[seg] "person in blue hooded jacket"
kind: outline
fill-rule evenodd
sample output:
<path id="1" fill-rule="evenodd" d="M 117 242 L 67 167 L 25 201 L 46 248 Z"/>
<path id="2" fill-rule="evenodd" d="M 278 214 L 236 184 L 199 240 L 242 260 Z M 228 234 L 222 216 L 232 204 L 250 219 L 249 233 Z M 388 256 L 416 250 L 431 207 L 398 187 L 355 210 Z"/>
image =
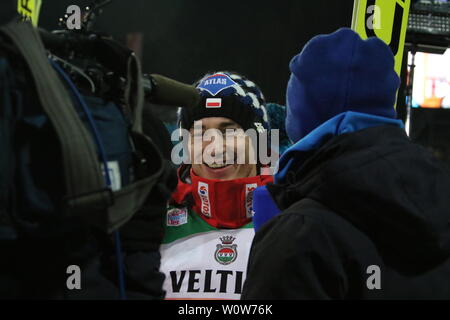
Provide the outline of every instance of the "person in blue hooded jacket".
<path id="1" fill-rule="evenodd" d="M 450 172 L 426 150 L 410 141 L 394 109 L 399 80 L 394 70 L 394 57 L 389 47 L 377 38 L 362 39 L 350 29 L 340 29 L 334 33 L 313 38 L 290 63 L 291 77 L 288 84 L 286 126 L 289 137 L 295 144 L 282 155 L 273 184 L 257 189 L 254 194 L 255 220 L 258 220 L 258 230 L 253 241 L 242 299 L 450 299 Z"/>

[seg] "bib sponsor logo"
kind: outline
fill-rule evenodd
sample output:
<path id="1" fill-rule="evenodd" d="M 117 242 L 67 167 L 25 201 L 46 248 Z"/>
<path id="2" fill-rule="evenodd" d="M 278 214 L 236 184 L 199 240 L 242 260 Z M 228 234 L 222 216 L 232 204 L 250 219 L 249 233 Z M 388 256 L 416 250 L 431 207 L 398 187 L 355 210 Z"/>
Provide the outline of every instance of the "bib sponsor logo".
<path id="1" fill-rule="evenodd" d="M 197 87 L 198 88 L 206 91 L 212 95 L 215 96 L 220 92 L 226 89 L 235 85 L 236 85 L 236 82 L 231 79 L 228 75 L 220 73 L 215 74 L 207 77 L 203 79 Z"/>
<path id="2" fill-rule="evenodd" d="M 216 261 L 221 264 L 226 265 L 233 263 L 236 260 L 237 256 L 237 245 L 232 243 L 235 239 L 237 239 L 232 236 L 225 236 L 220 238 L 222 244 L 217 244 L 216 250 L 214 256 Z"/>
<path id="3" fill-rule="evenodd" d="M 242 292 L 244 280 L 244 271 L 220 270 L 206 269 L 208 270 L 190 270 L 170 271 L 168 277 L 171 284 L 171 289 L 173 293 L 206 293 L 241 294 Z"/>
<path id="4" fill-rule="evenodd" d="M 201 182 L 199 182 L 198 192 L 201 202 L 201 212 L 206 216 L 211 217 L 211 212 L 209 195 L 208 188 L 208 184 Z"/>
<path id="5" fill-rule="evenodd" d="M 253 217 L 254 213 L 253 208 L 253 193 L 256 188 L 257 188 L 257 184 L 246 184 L 246 191 L 245 200 L 246 214 L 247 218 L 249 218 Z"/>
<path id="6" fill-rule="evenodd" d="M 179 226 L 187 223 L 188 217 L 187 219 L 188 216 L 186 208 L 172 208 L 174 209 L 169 210 L 167 214 L 167 225 L 170 226 Z"/>

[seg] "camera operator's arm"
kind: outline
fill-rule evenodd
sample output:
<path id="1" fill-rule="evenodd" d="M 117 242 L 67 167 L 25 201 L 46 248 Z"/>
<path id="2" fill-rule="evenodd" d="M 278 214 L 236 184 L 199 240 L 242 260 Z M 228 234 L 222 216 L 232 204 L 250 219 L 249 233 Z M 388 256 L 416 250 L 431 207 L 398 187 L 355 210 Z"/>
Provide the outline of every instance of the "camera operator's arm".
<path id="1" fill-rule="evenodd" d="M 125 253 L 124 259 L 126 278 L 127 297 L 132 299 L 135 298 L 141 298 L 150 296 L 154 298 L 163 298 L 164 294 L 162 288 L 162 284 L 164 280 L 164 275 L 159 272 L 160 260 L 159 246 L 164 236 L 164 223 L 166 215 L 167 202 L 175 188 L 177 184 L 177 178 L 175 169 L 169 160 L 172 143 L 163 123 L 153 114 L 150 108 L 145 108 L 143 116 L 143 131 L 158 147 L 164 158 L 164 168 L 162 173 L 147 200 L 144 207 L 127 223 L 120 230 L 123 249 Z"/>
<path id="2" fill-rule="evenodd" d="M 164 275 L 159 272 L 160 261 L 159 246 L 164 235 L 164 222 L 166 211 L 166 203 L 177 182 L 175 172 L 170 163 L 166 160 L 164 171 L 149 197 L 144 207 L 127 223 L 120 229 L 124 259 L 126 278 L 127 297 L 132 299 L 135 298 L 144 298 L 150 296 L 153 298 L 163 298 L 164 294 L 162 288 L 162 284 L 164 280 Z"/>

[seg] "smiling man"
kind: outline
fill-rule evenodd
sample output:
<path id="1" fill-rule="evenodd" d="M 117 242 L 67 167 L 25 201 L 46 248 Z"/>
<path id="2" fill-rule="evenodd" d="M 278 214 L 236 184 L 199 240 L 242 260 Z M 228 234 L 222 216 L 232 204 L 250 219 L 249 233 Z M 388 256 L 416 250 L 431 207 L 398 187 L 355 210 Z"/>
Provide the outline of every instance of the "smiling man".
<path id="1" fill-rule="evenodd" d="M 193 159 L 192 166 L 193 172 L 197 175 L 209 179 L 231 180 L 239 178 L 252 177 L 257 175 L 257 167 L 256 156 L 250 136 L 246 135 L 241 125 L 230 119 L 223 117 L 208 117 L 194 122 L 194 126 L 190 131 L 190 159 Z M 256 133 L 256 129 L 252 132 Z"/>
<path id="2" fill-rule="evenodd" d="M 251 81 L 238 74 L 229 72 L 218 72 L 206 75 L 196 84 L 202 98 L 198 106 L 192 109 L 182 108 L 179 119 L 181 128 L 189 131 L 189 164 L 183 164 L 178 171 L 179 183 L 168 207 L 165 238 L 161 247 L 161 270 L 166 276 L 164 287 L 167 299 L 239 299 L 244 281 L 249 251 L 254 234 L 252 223 L 252 195 L 255 188 L 272 181 L 272 176 L 260 174 L 263 168 L 256 156 L 256 150 L 255 133 L 266 133 L 269 128 L 264 98 L 259 88 Z"/>

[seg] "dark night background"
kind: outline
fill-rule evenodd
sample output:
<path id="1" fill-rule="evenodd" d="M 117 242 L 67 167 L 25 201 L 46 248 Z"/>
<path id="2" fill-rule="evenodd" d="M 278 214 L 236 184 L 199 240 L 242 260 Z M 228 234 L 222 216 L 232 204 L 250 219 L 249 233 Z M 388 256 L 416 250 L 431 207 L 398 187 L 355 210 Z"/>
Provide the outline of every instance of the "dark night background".
<path id="1" fill-rule="evenodd" d="M 97 21 L 96 30 L 108 33 L 125 44 L 129 44 L 133 34 L 140 34 L 143 46 L 137 52 L 142 59 L 144 73 L 158 73 L 186 83 L 192 83 L 208 71 L 233 70 L 245 75 L 258 84 L 262 89 L 268 102 L 285 103 L 285 90 L 289 75 L 288 65 L 291 58 L 301 50 L 305 43 L 317 34 L 330 33 L 341 27 L 350 27 L 354 0 L 180 0 L 115 0 L 105 8 L 103 15 Z M 448 143 L 448 120 L 440 125 L 434 119 L 449 119 L 448 114 L 443 118 L 445 110 L 413 110 L 412 119 L 412 138 L 420 143 L 441 150 L 445 150 L 446 157 L 450 162 L 450 147 Z M 42 4 L 39 25 L 48 30 L 59 29 L 58 19 L 64 15 L 68 6 L 74 4 L 84 7 L 92 3 L 92 0 L 42 0 Z M 0 0 L 0 25 L 16 17 L 17 0 Z M 172 122 L 176 120 L 176 109 L 162 106 L 154 106 L 154 110 L 163 121 Z M 404 120 L 406 115 L 406 106 L 404 96 L 406 79 L 402 78 L 397 111 L 399 118 Z M 406 58 L 404 58 L 402 77 L 406 75 Z"/>
<path id="2" fill-rule="evenodd" d="M 316 34 L 329 33 L 341 27 L 350 26 L 353 6 L 353 0 L 281 0 L 277 1 L 255 0 L 229 0 L 225 1 L 203 0 L 115 0 L 107 6 L 103 14 L 97 21 L 97 30 L 110 33 L 118 40 L 125 42 L 127 33 L 141 32 L 143 37 L 142 60 L 144 72 L 162 74 L 187 83 L 192 83 L 206 72 L 224 69 L 240 72 L 256 82 L 262 89 L 268 101 L 284 104 L 285 88 L 289 75 L 288 64 L 292 56 L 299 52 L 305 43 Z M 63 16 L 68 5 L 74 4 L 84 6 L 92 2 L 88 0 L 43 0 L 39 22 L 40 26 L 49 30 L 58 29 L 58 18 Z M 15 16 L 17 0 L 1 0 L 0 9 L 0 24 L 6 23 Z"/>

